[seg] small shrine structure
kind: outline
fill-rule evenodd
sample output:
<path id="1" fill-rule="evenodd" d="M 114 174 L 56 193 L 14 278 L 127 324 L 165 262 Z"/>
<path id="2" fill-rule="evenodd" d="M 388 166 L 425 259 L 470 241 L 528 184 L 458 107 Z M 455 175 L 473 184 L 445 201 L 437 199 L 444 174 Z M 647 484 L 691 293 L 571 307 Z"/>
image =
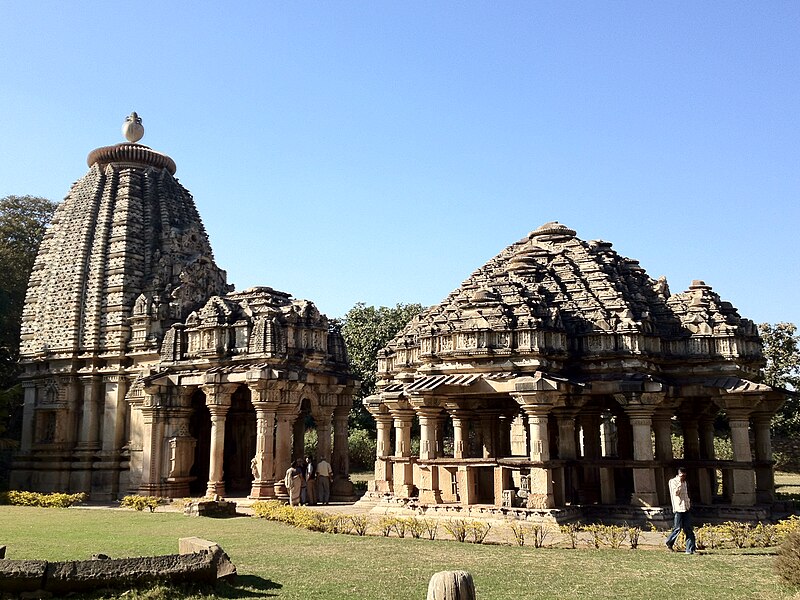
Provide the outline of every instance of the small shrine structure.
<path id="1" fill-rule="evenodd" d="M 483 265 L 444 300 L 416 317 L 378 355 L 378 391 L 363 402 L 377 422 L 378 438 L 373 493 L 430 507 L 495 507 L 500 513 L 516 509 L 541 512 L 558 519 L 619 517 L 655 519 L 670 506 L 667 482 L 679 464 L 688 467 L 695 508 L 704 517 L 724 516 L 767 517 L 775 495 L 769 421 L 785 399 L 781 391 L 754 382 L 764 361 L 757 328 L 702 281 L 696 281 L 683 293 L 671 294 L 665 279 L 653 280 L 634 260 L 618 255 L 606 241 L 582 241 L 568 226 L 548 222 Z M 733 451 L 732 461 L 715 456 L 715 421 L 718 417 L 728 421 Z M 682 439 L 683 457 L 675 461 L 671 437 L 674 432 Z M 419 450 L 412 447 L 412 428 L 419 428 Z"/>
<path id="2" fill-rule="evenodd" d="M 343 340 L 313 303 L 264 286 L 235 292 L 215 262 L 207 235 L 191 195 L 176 179 L 173 159 L 138 143 L 144 132 L 139 116 L 134 112 L 122 128 L 128 142 L 96 149 L 88 155 L 89 172 L 75 184 L 57 210 L 42 243 L 31 276 L 24 309 L 21 346 L 24 391 L 23 438 L 11 470 L 11 486 L 16 489 L 89 493 L 92 499 L 114 499 L 132 492 L 167 497 L 243 495 L 255 498 L 284 497 L 283 476 L 293 459 L 302 457 L 306 427 L 317 428 L 317 458 L 326 458 L 334 469 L 333 498 L 352 497 L 348 459 L 348 416 L 357 384 L 350 372 Z"/>

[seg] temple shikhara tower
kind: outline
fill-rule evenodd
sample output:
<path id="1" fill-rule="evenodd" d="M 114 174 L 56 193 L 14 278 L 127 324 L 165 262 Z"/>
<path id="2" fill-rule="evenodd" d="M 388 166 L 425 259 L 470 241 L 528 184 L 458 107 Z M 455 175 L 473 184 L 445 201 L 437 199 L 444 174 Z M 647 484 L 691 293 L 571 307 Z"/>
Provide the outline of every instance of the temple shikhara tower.
<path id="1" fill-rule="evenodd" d="M 129 142 L 96 149 L 88 157 L 89 172 L 76 183 L 58 209 L 41 246 L 30 281 L 23 317 L 21 348 L 24 394 L 24 434 L 11 476 L 11 488 L 45 491 L 89 492 L 94 499 L 109 499 L 136 492 L 167 497 L 237 494 L 260 498 L 285 495 L 282 478 L 292 459 L 302 456 L 304 429 L 315 425 L 319 437 L 317 456 L 327 458 L 334 468 L 333 494 L 344 498 L 353 495 L 348 473 L 347 420 L 356 383 L 350 373 L 343 341 L 313 303 L 264 286 L 235 292 L 215 262 L 205 230 L 190 193 L 175 179 L 176 165 L 171 158 L 136 142 L 144 135 L 140 119 L 134 112 L 123 128 Z"/>
<path id="2" fill-rule="evenodd" d="M 785 399 L 781 392 L 754 382 L 764 361 L 756 327 L 702 281 L 694 281 L 686 292 L 671 294 L 665 279 L 653 280 L 634 260 L 618 255 L 606 241 L 583 241 L 565 225 L 549 222 L 509 247 L 472 274 L 455 292 L 416 318 L 378 354 L 378 392 L 363 401 L 377 422 L 378 444 L 373 495 L 434 510 L 461 510 L 480 505 L 482 514 L 537 513 L 557 518 L 655 519 L 670 506 L 667 483 L 679 464 L 688 467 L 693 510 L 701 518 L 769 518 L 775 498 L 769 421 Z M 718 418 L 729 425 L 733 457 L 715 457 L 715 422 Z M 677 434 L 683 455 L 679 462 L 673 455 L 672 434 Z M 419 428 L 419 449 L 412 447 L 412 428 Z"/>

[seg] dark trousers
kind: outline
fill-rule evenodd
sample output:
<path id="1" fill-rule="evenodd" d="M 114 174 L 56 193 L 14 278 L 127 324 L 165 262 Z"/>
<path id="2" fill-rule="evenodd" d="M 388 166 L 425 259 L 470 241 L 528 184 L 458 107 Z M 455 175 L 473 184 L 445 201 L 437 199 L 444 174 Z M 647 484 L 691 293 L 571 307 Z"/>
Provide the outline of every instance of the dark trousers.
<path id="1" fill-rule="evenodd" d="M 674 512 L 674 524 L 673 529 L 666 541 L 666 545 L 671 548 L 674 544 L 681 530 L 684 532 L 686 543 L 686 554 L 693 554 L 696 549 L 696 545 L 695 536 L 693 530 L 692 521 L 690 512 Z"/>

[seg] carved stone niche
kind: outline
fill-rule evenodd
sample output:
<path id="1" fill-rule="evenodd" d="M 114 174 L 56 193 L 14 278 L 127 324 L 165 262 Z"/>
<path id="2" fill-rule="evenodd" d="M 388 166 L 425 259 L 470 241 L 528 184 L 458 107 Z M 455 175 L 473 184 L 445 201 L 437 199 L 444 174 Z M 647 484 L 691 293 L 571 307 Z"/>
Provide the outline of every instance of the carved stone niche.
<path id="1" fill-rule="evenodd" d="M 184 481 L 188 481 L 190 470 L 194 462 L 194 451 L 196 444 L 196 439 L 187 435 L 173 437 L 169 439 L 170 459 L 168 481 L 175 482 Z"/>

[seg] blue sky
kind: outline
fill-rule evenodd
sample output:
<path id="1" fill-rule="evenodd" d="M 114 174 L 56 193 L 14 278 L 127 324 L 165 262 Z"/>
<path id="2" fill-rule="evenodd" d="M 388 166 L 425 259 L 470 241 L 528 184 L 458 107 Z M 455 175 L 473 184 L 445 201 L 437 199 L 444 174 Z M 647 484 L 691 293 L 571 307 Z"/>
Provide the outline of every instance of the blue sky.
<path id="1" fill-rule="evenodd" d="M 390 306 L 400 302 L 437 303 L 487 259 L 547 221 L 557 220 L 577 230 L 581 239 L 608 239 L 621 254 L 637 259 L 654 279 L 665 274 L 674 293 L 701 278 L 755 322 L 800 321 L 797 245 L 800 209 L 800 2 L 135 2 L 53 2 L 0 0 L 0 194 L 34 194 L 60 200 L 86 171 L 85 157 L 93 148 L 123 141 L 119 127 L 133 109 L 143 117 L 146 145 L 170 155 L 178 165 L 177 178 L 193 193 L 219 263 L 239 289 L 265 284 L 314 301 L 329 316 L 342 316 L 355 302 Z"/>

